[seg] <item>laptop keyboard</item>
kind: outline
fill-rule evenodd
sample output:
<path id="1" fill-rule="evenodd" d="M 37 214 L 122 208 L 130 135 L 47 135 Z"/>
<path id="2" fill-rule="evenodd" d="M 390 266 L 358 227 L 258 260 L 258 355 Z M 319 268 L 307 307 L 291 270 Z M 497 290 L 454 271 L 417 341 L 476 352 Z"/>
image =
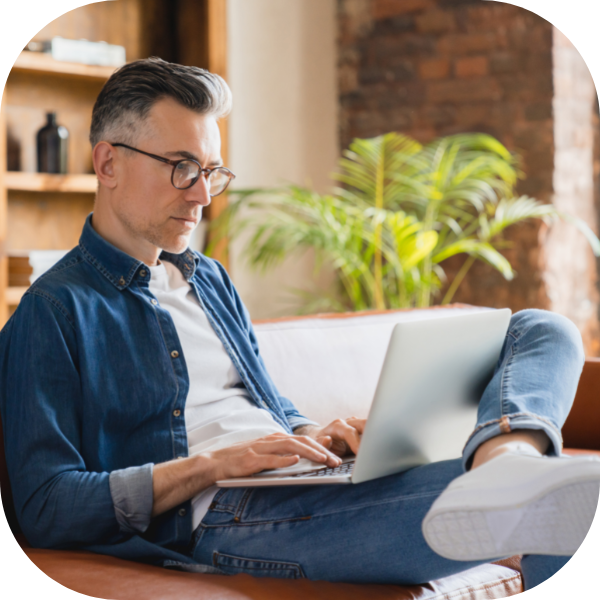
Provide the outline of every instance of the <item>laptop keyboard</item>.
<path id="1" fill-rule="evenodd" d="M 317 477 L 321 478 L 325 477 L 345 475 L 351 475 L 354 467 L 355 461 L 353 460 L 350 462 L 345 462 L 336 467 L 332 468 L 320 469 L 320 470 L 303 473 L 294 474 L 289 476 L 290 477 L 298 478 Z"/>

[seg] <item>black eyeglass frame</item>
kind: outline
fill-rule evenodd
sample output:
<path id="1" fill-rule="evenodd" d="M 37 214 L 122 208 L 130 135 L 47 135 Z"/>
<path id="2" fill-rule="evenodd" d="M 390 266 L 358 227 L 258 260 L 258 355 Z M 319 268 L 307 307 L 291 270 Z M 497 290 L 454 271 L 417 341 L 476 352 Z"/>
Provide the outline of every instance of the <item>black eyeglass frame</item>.
<path id="1" fill-rule="evenodd" d="M 206 173 L 207 181 L 213 171 L 222 170 L 226 171 L 229 176 L 229 180 L 226 184 L 223 190 L 214 195 L 209 193 L 211 197 L 217 196 L 224 192 L 233 179 L 236 177 L 228 168 L 220 166 L 210 169 L 202 167 L 199 162 L 194 159 L 186 158 L 177 160 L 173 160 L 150 153 L 141 150 L 122 143 L 112 143 L 112 147 L 123 147 L 136 152 L 143 154 L 161 162 L 171 165 L 173 168 L 171 176 L 171 182 L 175 189 L 183 190 L 191 188 L 199 179 L 202 174 Z M 177 187 L 174 183 L 174 176 L 177 165 L 186 161 L 196 163 L 199 169 L 198 175 L 193 179 L 192 179 L 190 184 L 184 188 Z"/>

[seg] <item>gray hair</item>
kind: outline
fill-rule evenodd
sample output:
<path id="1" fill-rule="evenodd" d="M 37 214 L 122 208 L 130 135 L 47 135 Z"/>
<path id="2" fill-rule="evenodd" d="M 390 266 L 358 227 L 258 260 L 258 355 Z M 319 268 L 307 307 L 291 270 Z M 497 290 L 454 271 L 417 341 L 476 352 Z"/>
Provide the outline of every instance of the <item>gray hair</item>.
<path id="1" fill-rule="evenodd" d="M 93 148 L 99 141 L 119 142 L 133 145 L 140 128 L 153 105 L 160 99 L 170 97 L 185 107 L 202 114 L 213 116 L 218 119 L 230 113 L 232 101 L 231 92 L 226 82 L 219 76 L 198 67 L 186 66 L 168 62 L 156 57 L 152 57 L 126 64 L 113 73 L 102 89 L 94 105 L 89 139 Z"/>

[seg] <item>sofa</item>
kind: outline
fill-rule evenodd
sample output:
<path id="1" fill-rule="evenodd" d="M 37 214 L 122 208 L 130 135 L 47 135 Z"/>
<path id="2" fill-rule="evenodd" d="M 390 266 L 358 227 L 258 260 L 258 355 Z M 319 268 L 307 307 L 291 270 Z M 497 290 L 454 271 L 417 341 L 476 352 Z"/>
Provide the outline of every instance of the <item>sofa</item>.
<path id="1" fill-rule="evenodd" d="M 50 550 L 31 548 L 20 532 L 14 513 L 4 455 L 4 443 L 0 436 L 0 486 L 5 515 L 23 553 L 44 573 L 66 587 L 89 596 L 116 600 L 225 599 L 330 599 L 335 598 L 374 600 L 478 600 L 509 597 L 523 590 L 518 557 L 471 569 L 454 576 L 413 586 L 344 584 L 321 581 L 255 578 L 248 575 L 223 576 L 174 571 L 81 551 Z M 254 323 L 264 362 L 281 393 L 294 401 L 301 413 L 321 423 L 348 416 L 366 417 L 393 326 L 399 321 L 434 318 L 485 309 L 463 305 L 451 305 L 447 307 L 414 310 L 380 311 L 284 318 Z M 600 359 L 588 359 L 585 364 L 573 409 L 563 430 L 565 446 L 575 452 L 600 452 L 600 404 L 597 392 L 600 388 Z M 454 424 L 451 446 L 457 457 L 475 421 L 475 407 L 473 413 Z"/>

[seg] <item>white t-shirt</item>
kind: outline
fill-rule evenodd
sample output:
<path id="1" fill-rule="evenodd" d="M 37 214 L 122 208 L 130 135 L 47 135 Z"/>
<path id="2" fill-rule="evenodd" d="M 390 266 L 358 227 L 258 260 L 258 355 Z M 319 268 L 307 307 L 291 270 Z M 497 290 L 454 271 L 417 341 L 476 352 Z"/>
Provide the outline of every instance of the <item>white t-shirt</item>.
<path id="1" fill-rule="evenodd" d="M 267 410 L 257 407 L 253 402 L 226 350 L 210 324 L 191 286 L 185 279 L 179 269 L 169 262 L 163 262 L 155 267 L 150 267 L 151 277 L 149 289 L 159 302 L 159 306 L 168 311 L 172 318 L 181 344 L 188 372 L 190 385 L 185 408 L 185 419 L 190 456 L 227 447 L 239 442 L 254 439 L 278 432 L 286 433 L 285 429 L 275 421 Z M 218 489 L 213 485 L 192 499 L 193 513 L 193 530 L 200 523 Z"/>

